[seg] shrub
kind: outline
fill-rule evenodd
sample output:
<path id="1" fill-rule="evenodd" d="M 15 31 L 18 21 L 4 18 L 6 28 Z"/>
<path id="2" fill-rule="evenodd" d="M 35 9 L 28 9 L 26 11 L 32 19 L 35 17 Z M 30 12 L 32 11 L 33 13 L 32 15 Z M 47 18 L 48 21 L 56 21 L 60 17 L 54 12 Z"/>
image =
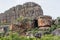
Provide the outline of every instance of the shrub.
<path id="1" fill-rule="evenodd" d="M 51 25 L 50 30 L 50 32 L 54 31 L 56 29 L 56 25 Z"/>
<path id="2" fill-rule="evenodd" d="M 0 37 L 0 40 L 60 40 L 60 36 L 58 36 L 46 35 L 42 36 L 42 38 L 34 38 L 36 37 L 32 38 L 28 38 L 25 36 L 20 36 L 16 33 L 12 33 L 14 34 L 10 34 L 9 36 Z"/>

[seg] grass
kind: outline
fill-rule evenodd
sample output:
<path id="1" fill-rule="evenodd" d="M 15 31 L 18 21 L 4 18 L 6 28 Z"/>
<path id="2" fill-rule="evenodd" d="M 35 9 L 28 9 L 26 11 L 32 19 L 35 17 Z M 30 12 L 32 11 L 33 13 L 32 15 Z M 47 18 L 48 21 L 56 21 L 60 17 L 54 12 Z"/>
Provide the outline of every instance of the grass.
<path id="1" fill-rule="evenodd" d="M 40 38 L 33 37 L 33 38 L 25 36 L 19 36 L 18 34 L 14 33 L 15 34 L 11 34 L 8 36 L 0 37 L 0 40 L 60 40 L 60 36 L 56 36 L 50 35 L 45 35 Z"/>

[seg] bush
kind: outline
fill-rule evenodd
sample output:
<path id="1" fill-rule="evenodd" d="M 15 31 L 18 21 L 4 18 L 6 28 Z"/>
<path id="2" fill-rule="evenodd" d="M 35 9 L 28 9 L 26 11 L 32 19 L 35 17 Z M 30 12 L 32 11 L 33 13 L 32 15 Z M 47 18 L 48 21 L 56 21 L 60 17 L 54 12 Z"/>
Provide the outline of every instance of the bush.
<path id="1" fill-rule="evenodd" d="M 50 30 L 50 32 L 54 31 L 55 29 L 60 28 L 60 25 L 51 25 Z"/>
<path id="2" fill-rule="evenodd" d="M 54 31 L 56 29 L 56 25 L 51 25 L 50 30 L 50 32 Z"/>
<path id="3" fill-rule="evenodd" d="M 46 35 L 42 36 L 42 38 L 34 38 L 36 37 L 30 38 L 31 37 L 27 38 L 26 36 L 20 36 L 16 33 L 10 33 L 10 35 L 8 36 L 0 37 L 0 40 L 60 40 L 60 36 L 58 36 Z"/>

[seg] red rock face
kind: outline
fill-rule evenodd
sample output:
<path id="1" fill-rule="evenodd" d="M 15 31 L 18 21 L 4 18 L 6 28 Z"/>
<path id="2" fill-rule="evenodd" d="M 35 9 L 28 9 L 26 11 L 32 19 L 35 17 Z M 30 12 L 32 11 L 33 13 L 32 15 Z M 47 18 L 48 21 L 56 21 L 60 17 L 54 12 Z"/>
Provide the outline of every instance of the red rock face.
<path id="1" fill-rule="evenodd" d="M 44 17 L 40 17 L 38 20 L 38 26 L 43 27 L 47 27 L 51 26 L 52 18 L 48 16 L 42 16 Z"/>
<path id="2" fill-rule="evenodd" d="M 22 32 L 26 32 L 24 31 L 29 30 L 32 28 L 32 23 L 28 22 L 24 23 L 19 24 L 21 25 L 15 24 L 11 24 L 10 26 L 10 30 L 18 32 L 16 31 L 20 32 L 18 31 Z"/>

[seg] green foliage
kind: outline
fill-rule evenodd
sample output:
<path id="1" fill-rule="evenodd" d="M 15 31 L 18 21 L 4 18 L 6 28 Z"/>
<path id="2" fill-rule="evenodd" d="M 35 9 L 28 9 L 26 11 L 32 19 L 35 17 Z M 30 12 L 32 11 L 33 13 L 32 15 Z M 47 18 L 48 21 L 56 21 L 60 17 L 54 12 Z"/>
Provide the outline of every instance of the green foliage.
<path id="1" fill-rule="evenodd" d="M 32 37 L 27 38 L 27 36 L 20 36 L 16 33 L 10 33 L 10 35 L 8 36 L 0 37 L 0 40 L 60 40 L 60 36 L 58 36 L 46 35 L 42 36 L 42 38 L 34 38 L 36 37 L 30 38 Z"/>
<path id="2" fill-rule="evenodd" d="M 16 21 L 21 22 L 24 18 L 25 17 L 21 16 L 19 18 L 18 17 Z"/>
<path id="3" fill-rule="evenodd" d="M 54 31 L 55 29 L 60 28 L 60 25 L 51 25 L 50 30 L 50 32 Z"/>
<path id="4" fill-rule="evenodd" d="M 54 31 L 56 29 L 56 25 L 51 25 L 50 30 L 50 32 Z"/>
<path id="5" fill-rule="evenodd" d="M 56 17 L 58 18 L 55 20 L 55 25 L 60 25 L 60 17 Z"/>
<path id="6" fill-rule="evenodd" d="M 36 28 L 32 28 L 30 31 L 34 34 L 39 31 L 40 31 L 37 27 Z"/>
<path id="7" fill-rule="evenodd" d="M 9 23 L 0 23 L 0 25 L 9 25 Z"/>
<path id="8" fill-rule="evenodd" d="M 59 26 L 58 24 L 56 28 L 60 28 L 60 24 Z"/>
<path id="9" fill-rule="evenodd" d="M 54 36 L 50 35 L 46 35 L 42 37 L 41 40 L 56 40 L 60 40 L 59 37 L 60 39 L 60 36 Z"/>
<path id="10" fill-rule="evenodd" d="M 20 16 L 20 17 L 15 20 L 19 22 L 26 21 L 31 21 L 33 19 L 26 17 Z"/>

